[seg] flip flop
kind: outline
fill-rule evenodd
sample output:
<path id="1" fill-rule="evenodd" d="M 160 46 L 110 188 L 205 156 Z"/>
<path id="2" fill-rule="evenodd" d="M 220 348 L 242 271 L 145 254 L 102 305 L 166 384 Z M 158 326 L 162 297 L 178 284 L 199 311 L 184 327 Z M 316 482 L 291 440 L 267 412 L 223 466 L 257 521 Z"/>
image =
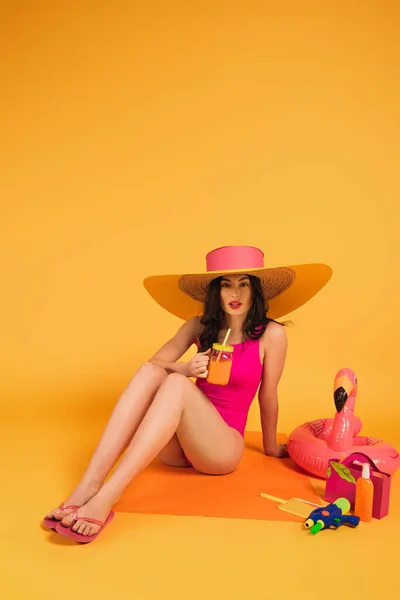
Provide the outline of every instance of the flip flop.
<path id="1" fill-rule="evenodd" d="M 114 513 L 115 512 L 111 511 L 104 522 L 98 520 L 77 515 L 77 511 L 73 514 L 74 522 L 80 519 L 84 520 L 91 523 L 102 526 L 101 528 L 96 534 L 89 536 L 83 535 L 71 530 L 73 523 L 67 527 L 63 525 L 60 521 L 55 528 L 56 532 L 63 536 L 73 540 L 80 543 L 88 543 L 94 541 L 107 525 L 111 522 L 114 517 Z"/>
<path id="2" fill-rule="evenodd" d="M 49 529 L 55 530 L 56 529 L 56 525 L 62 521 L 53 517 L 45 517 L 43 520 L 43 525 Z M 57 508 L 60 510 L 66 510 L 70 508 L 74 510 L 76 510 L 80 508 L 81 507 L 76 505 L 72 505 L 64 506 L 63 503 Z"/>

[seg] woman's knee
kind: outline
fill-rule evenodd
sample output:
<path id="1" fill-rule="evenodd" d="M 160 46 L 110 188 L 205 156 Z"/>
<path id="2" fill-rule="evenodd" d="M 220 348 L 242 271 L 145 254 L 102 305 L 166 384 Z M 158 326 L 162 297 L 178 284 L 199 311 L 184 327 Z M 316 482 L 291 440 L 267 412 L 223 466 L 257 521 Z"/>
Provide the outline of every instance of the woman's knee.
<path id="1" fill-rule="evenodd" d="M 144 378 L 150 380 L 157 382 L 160 384 L 168 377 L 166 370 L 161 366 L 151 362 L 145 362 L 140 366 L 136 372 L 134 377 L 139 376 Z"/>
<path id="2" fill-rule="evenodd" d="M 180 373 L 175 372 L 167 375 L 166 379 L 163 383 L 164 386 L 171 386 L 175 388 L 182 388 L 186 386 L 187 386 L 189 380 L 186 376 Z"/>

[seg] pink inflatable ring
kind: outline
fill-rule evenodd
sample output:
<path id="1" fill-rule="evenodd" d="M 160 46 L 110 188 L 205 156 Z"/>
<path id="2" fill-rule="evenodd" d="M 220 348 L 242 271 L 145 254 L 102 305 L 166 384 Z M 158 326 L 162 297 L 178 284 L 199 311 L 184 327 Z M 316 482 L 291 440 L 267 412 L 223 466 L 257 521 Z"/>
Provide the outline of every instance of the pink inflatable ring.
<path id="1" fill-rule="evenodd" d="M 387 442 L 373 438 L 358 435 L 362 427 L 361 420 L 354 415 L 354 410 L 357 393 L 357 379 L 355 373 L 350 369 L 344 368 L 337 372 L 334 383 L 334 397 L 336 412 L 334 419 L 320 419 L 300 425 L 290 434 L 288 442 L 288 451 L 293 460 L 303 469 L 319 477 L 326 478 L 329 460 L 335 458 L 341 460 L 353 452 L 361 452 L 369 456 L 378 468 L 384 473 L 393 474 L 400 465 L 400 457 L 396 449 Z"/>

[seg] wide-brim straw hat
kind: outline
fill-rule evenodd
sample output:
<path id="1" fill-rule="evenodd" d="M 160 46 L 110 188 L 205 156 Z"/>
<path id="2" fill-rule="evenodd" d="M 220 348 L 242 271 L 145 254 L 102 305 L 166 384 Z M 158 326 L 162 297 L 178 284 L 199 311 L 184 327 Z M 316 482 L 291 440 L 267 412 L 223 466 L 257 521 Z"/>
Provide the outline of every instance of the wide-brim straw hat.
<path id="1" fill-rule="evenodd" d="M 212 250 L 206 256 L 206 271 L 198 273 L 167 275 L 155 275 L 145 278 L 143 282 L 146 289 L 156 302 L 169 312 L 185 320 L 203 314 L 205 300 L 210 282 L 218 276 L 243 273 L 256 276 L 260 279 L 262 289 L 269 308 L 267 313 L 268 317 L 276 319 L 293 311 L 307 302 L 324 287 L 331 277 L 332 269 L 328 265 L 319 263 L 276 267 L 264 267 L 264 254 L 260 249 L 250 246 L 226 246 Z"/>

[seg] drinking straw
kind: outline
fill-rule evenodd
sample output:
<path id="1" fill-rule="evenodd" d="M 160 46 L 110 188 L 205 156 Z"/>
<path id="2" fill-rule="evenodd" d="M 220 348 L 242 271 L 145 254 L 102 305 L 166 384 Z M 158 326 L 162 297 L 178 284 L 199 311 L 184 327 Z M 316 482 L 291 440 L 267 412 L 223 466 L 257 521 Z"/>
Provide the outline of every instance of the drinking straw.
<path id="1" fill-rule="evenodd" d="M 225 346 L 226 343 L 231 331 L 231 328 L 229 328 L 226 334 L 222 345 Z M 220 351 L 217 358 L 216 362 L 218 362 L 221 356 L 221 354 L 222 352 Z"/>

